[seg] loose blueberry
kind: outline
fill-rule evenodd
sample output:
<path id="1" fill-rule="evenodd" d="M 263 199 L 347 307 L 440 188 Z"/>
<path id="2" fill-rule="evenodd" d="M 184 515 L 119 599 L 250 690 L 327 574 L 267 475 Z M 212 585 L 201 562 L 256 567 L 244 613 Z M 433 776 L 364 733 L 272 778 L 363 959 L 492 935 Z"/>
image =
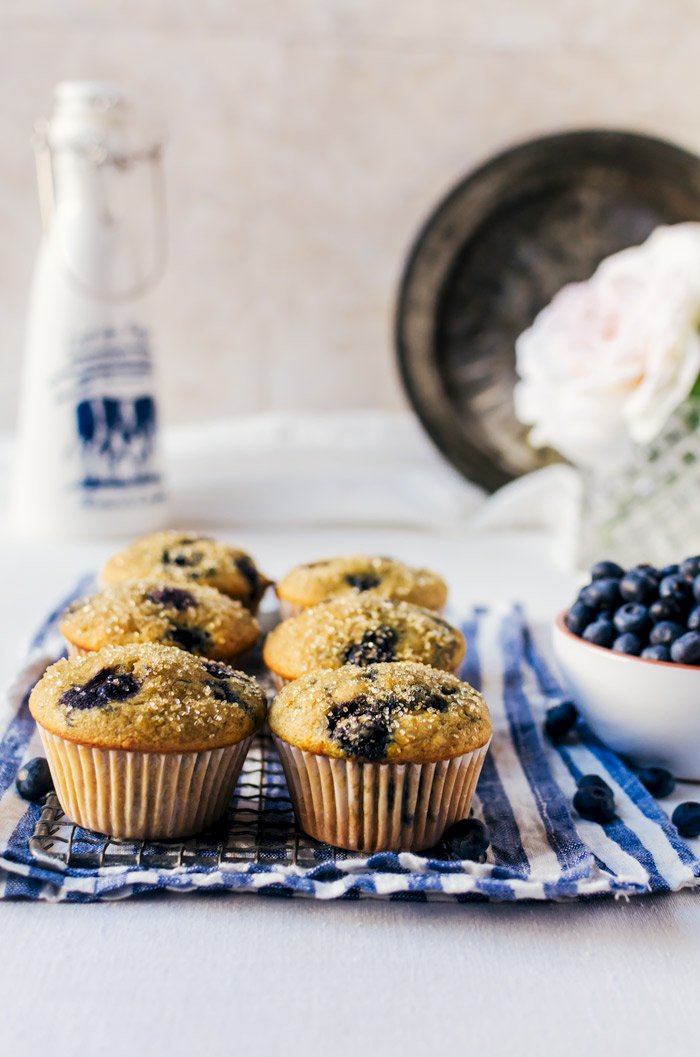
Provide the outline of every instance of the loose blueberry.
<path id="1" fill-rule="evenodd" d="M 612 645 L 617 633 L 614 624 L 610 619 L 600 618 L 595 621 L 586 627 L 583 633 L 583 638 L 587 641 L 600 646 L 608 648 Z"/>
<path id="2" fill-rule="evenodd" d="M 556 742 L 562 740 L 573 728 L 578 718 L 578 711 L 572 701 L 565 701 L 548 709 L 546 713 L 544 724 L 544 731 L 550 740 Z"/>
<path id="3" fill-rule="evenodd" d="M 363 666 L 374 663 L 394 661 L 395 657 L 395 648 L 398 638 L 398 632 L 392 627 L 383 625 L 375 629 L 366 631 L 359 643 L 352 643 L 345 649 L 344 658 L 346 663 Z"/>
<path id="4" fill-rule="evenodd" d="M 693 579 L 692 585 L 692 591 L 695 601 L 700 603 L 700 574 Z"/>
<path id="5" fill-rule="evenodd" d="M 678 574 L 680 570 L 679 564 L 671 564 L 666 566 L 659 570 L 659 575 L 662 579 L 667 576 Z"/>
<path id="6" fill-rule="evenodd" d="M 450 847 L 451 851 L 463 860 L 482 861 L 490 844 L 490 835 L 487 827 L 481 820 L 473 818 L 459 820 L 449 828 L 443 839 Z"/>
<path id="7" fill-rule="evenodd" d="M 150 601 L 165 608 L 170 608 L 180 611 L 196 606 L 196 601 L 193 595 L 188 591 L 184 589 L 173 587 L 160 587 L 153 589 L 147 593 L 146 598 Z"/>
<path id="8" fill-rule="evenodd" d="M 579 600 L 594 609 L 615 609 L 620 603 L 620 596 L 619 581 L 614 579 L 607 578 L 594 581 L 582 589 L 579 595 Z"/>
<path id="9" fill-rule="evenodd" d="M 700 836 L 700 803 L 696 802 L 688 801 L 682 803 L 677 806 L 672 815 L 672 821 L 677 828 L 679 833 L 685 837 L 695 837 Z"/>
<path id="10" fill-rule="evenodd" d="M 364 574 L 350 574 L 345 577 L 347 583 L 359 592 L 364 592 L 377 587 L 380 583 L 380 578 L 373 574 L 368 573 Z"/>
<path id="11" fill-rule="evenodd" d="M 669 646 L 684 634 L 686 629 L 679 624 L 671 621 L 663 621 L 654 625 L 649 636 L 649 641 L 651 645 L 665 645 Z"/>
<path id="12" fill-rule="evenodd" d="M 689 631 L 674 642 L 671 646 L 671 657 L 674 662 L 689 665 L 700 665 L 700 632 L 694 631 Z"/>
<path id="13" fill-rule="evenodd" d="M 667 598 L 672 600 L 682 607 L 686 607 L 691 603 L 692 597 L 692 592 L 691 585 L 679 574 L 664 577 L 659 584 L 659 597 L 663 599 Z"/>
<path id="14" fill-rule="evenodd" d="M 625 602 L 646 604 L 652 601 L 657 595 L 658 585 L 656 577 L 644 568 L 627 572 L 620 582 L 619 587 L 620 593 Z"/>
<path id="15" fill-rule="evenodd" d="M 15 782 L 16 788 L 20 796 L 29 801 L 38 801 L 55 787 L 52 779 L 47 760 L 41 756 L 29 760 L 18 771 Z"/>
<path id="16" fill-rule="evenodd" d="M 654 579 L 658 583 L 661 578 L 661 571 L 649 563 L 638 563 L 632 567 L 627 571 L 634 573 L 641 573 Z"/>
<path id="17" fill-rule="evenodd" d="M 575 635 L 581 636 L 586 627 L 595 619 L 596 615 L 595 611 L 590 607 L 581 602 L 576 602 L 570 609 L 567 614 L 564 621 L 567 628 Z"/>
<path id="18" fill-rule="evenodd" d="M 642 643 L 639 637 L 635 633 L 627 632 L 617 637 L 612 646 L 612 651 L 633 656 L 639 656 L 642 649 Z"/>
<path id="19" fill-rule="evenodd" d="M 700 556 L 691 556 L 682 561 L 678 570 L 683 577 L 689 581 L 693 581 L 700 573 Z"/>
<path id="20" fill-rule="evenodd" d="M 669 663 L 671 660 L 671 655 L 669 646 L 661 644 L 649 646 L 643 649 L 640 655 L 643 659 Z"/>
<path id="21" fill-rule="evenodd" d="M 689 630 L 696 631 L 700 630 L 700 605 L 696 605 L 691 610 L 687 618 L 686 625 Z"/>
<path id="22" fill-rule="evenodd" d="M 591 596 L 591 590 L 595 587 L 594 583 L 589 583 L 579 590 L 576 600 L 577 603 L 582 603 L 592 610 L 596 610 L 598 607 L 597 600 Z"/>
<path id="23" fill-rule="evenodd" d="M 595 787 L 604 790 L 609 797 L 613 799 L 613 790 L 603 778 L 596 774 L 588 774 L 580 777 L 577 781 L 577 789 L 582 790 Z"/>
<path id="24" fill-rule="evenodd" d="M 653 766 L 640 768 L 637 772 L 637 776 L 640 781 L 651 794 L 656 798 L 662 798 L 668 796 L 675 788 L 676 783 L 672 775 L 667 769 Z"/>
<path id="25" fill-rule="evenodd" d="M 684 607 L 679 605 L 671 599 L 658 599 L 653 602 L 649 608 L 650 619 L 655 623 L 666 621 L 681 622 L 684 618 Z"/>
<path id="26" fill-rule="evenodd" d="M 591 568 L 591 579 L 594 581 L 610 578 L 617 580 L 621 579 L 625 575 L 625 570 L 615 562 L 603 560 L 597 563 Z"/>
<path id="27" fill-rule="evenodd" d="M 646 606 L 636 603 L 627 603 L 619 608 L 615 613 L 613 619 L 615 627 L 620 634 L 631 633 L 642 636 L 646 633 L 650 623 L 649 611 Z"/>
<path id="28" fill-rule="evenodd" d="M 121 702 L 137 694 L 140 689 L 140 684 L 136 678 L 129 673 L 120 673 L 114 668 L 105 668 L 100 671 L 82 686 L 73 687 L 64 692 L 59 699 L 60 703 L 68 707 L 80 710 L 106 706 L 112 702 Z"/>
<path id="29" fill-rule="evenodd" d="M 577 790 L 573 798 L 573 806 L 582 818 L 602 824 L 610 823 L 615 817 L 615 807 L 614 798 L 610 790 L 597 785 L 591 784 Z"/>

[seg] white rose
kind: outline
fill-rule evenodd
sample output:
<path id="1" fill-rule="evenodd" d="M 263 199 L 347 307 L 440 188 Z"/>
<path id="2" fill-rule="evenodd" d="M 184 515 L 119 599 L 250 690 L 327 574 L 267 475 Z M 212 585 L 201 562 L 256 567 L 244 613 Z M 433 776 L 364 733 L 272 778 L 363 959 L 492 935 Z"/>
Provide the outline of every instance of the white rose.
<path id="1" fill-rule="evenodd" d="M 700 371 L 700 224 L 688 223 L 658 228 L 641 246 L 629 248 L 604 260 L 589 281 L 565 286 L 516 342 L 516 364 L 520 379 L 515 389 L 515 411 L 520 420 L 533 426 L 530 439 L 535 446 L 551 445 L 577 465 L 594 465 L 617 456 L 623 458 L 630 443 L 650 442 L 691 390 Z"/>

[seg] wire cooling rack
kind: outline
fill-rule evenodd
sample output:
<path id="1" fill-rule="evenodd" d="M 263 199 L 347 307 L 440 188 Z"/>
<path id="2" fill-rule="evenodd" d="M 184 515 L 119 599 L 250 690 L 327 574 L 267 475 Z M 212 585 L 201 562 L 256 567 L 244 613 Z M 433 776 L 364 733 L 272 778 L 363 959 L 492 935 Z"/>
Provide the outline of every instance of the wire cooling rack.
<path id="1" fill-rule="evenodd" d="M 91 870 L 109 866 L 138 867 L 165 870 L 189 866 L 215 870 L 228 864 L 258 864 L 268 866 L 297 866 L 305 870 L 357 858 L 360 853 L 343 850 L 315 840 L 298 828 L 283 769 L 267 726 L 253 738 L 227 812 L 212 828 L 185 839 L 168 841 L 121 840 L 79 827 L 65 815 L 54 792 L 46 796 L 28 845 L 29 853 L 37 863 L 59 872 L 77 869 Z M 262 649 L 260 645 L 249 655 L 245 670 L 257 679 L 271 702 L 276 692 L 271 676 L 262 659 Z M 455 861 L 459 858 L 445 841 L 426 854 L 432 859 Z M 268 623 L 277 616 L 267 614 Z"/>
<path id="2" fill-rule="evenodd" d="M 163 870 L 192 866 L 214 870 L 225 864 L 294 865 L 306 869 L 350 857 L 350 853 L 316 841 L 298 829 L 283 770 L 269 732 L 265 728 L 253 739 L 227 812 L 212 828 L 185 839 L 168 841 L 120 840 L 79 827 L 65 815 L 54 792 L 47 795 L 29 843 L 29 852 L 36 861 L 54 870 L 95 869 L 108 866 L 139 867 Z M 249 658 L 246 670 L 257 679 L 271 699 L 275 690 L 258 648 Z"/>
<path id="3" fill-rule="evenodd" d="M 306 868 L 348 857 L 349 853 L 316 841 L 302 833 L 297 827 L 282 768 L 269 733 L 260 733 L 254 740 L 247 756 L 227 814 L 216 826 L 191 838 L 167 842 L 120 840 L 80 828 L 65 816 L 54 793 L 47 796 L 28 846 L 33 859 L 53 869 L 93 869 L 105 866 L 138 866 L 162 869 L 195 866 L 214 869 L 221 865 L 254 863 L 274 865 L 296 865 Z"/>

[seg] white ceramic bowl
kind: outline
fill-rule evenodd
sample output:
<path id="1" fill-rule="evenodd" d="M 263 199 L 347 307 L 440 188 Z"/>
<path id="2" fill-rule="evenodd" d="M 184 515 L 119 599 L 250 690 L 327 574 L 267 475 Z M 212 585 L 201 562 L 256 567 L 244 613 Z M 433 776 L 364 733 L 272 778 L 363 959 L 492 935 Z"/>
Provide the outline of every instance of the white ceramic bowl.
<path id="1" fill-rule="evenodd" d="M 667 767 L 677 778 L 700 782 L 700 667 L 653 661 L 621 654 L 592 644 L 572 634 L 566 627 L 563 613 L 554 622 L 553 643 L 556 656 L 573 698 L 582 715 L 600 738 L 613 749 L 641 763 Z"/>

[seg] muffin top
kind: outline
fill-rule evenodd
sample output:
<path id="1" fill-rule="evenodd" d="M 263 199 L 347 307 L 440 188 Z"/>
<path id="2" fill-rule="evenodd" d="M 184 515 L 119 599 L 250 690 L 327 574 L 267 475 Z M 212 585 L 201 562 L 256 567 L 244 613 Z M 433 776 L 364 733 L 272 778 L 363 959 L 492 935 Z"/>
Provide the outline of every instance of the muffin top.
<path id="1" fill-rule="evenodd" d="M 243 551 L 199 534 L 176 531 L 163 531 L 141 538 L 108 560 L 102 571 L 102 579 L 105 585 L 148 578 L 180 584 L 195 582 L 213 587 L 225 594 L 240 601 L 254 611 L 270 581 L 260 573 L 251 557 Z"/>
<path id="2" fill-rule="evenodd" d="M 259 638 L 259 628 L 254 616 L 237 600 L 232 599 L 211 587 L 193 583 L 184 587 L 157 581 L 145 580 L 117 584 L 73 603 L 61 617 L 60 630 L 70 643 L 84 651 L 96 651 L 109 644 L 120 645 L 143 642 L 157 642 L 167 645 L 175 645 L 190 652 L 215 659 L 227 660 L 251 648 Z"/>
<path id="3" fill-rule="evenodd" d="M 205 750 L 235 744 L 254 732 L 262 723 L 265 713 L 265 693 L 255 680 L 218 661 L 199 658 L 176 647 L 149 644 L 104 647 L 101 651 L 59 661 L 49 667 L 31 693 L 28 708 L 40 726 L 63 738 L 101 748 L 126 749 L 167 753 Z"/>
<path id="4" fill-rule="evenodd" d="M 395 601 L 406 601 L 435 610 L 441 609 L 447 599 L 447 586 L 440 576 L 430 570 L 413 568 L 390 558 L 355 555 L 323 560 L 295 567 L 276 585 L 279 598 L 298 607 L 306 607 L 341 596 L 371 591 Z"/>
<path id="5" fill-rule="evenodd" d="M 329 757 L 378 761 L 423 763 L 447 759 L 476 749 L 486 744 L 491 736 L 491 721 L 485 701 L 474 688 L 451 675 L 415 662 L 375 663 L 363 668 L 353 665 L 310 673 L 284 687 L 270 707 L 269 728 L 283 740 L 304 750 Z"/>
<path id="6" fill-rule="evenodd" d="M 412 660 L 450 671 L 458 667 L 465 655 L 465 642 L 462 633 L 429 610 L 404 602 L 392 602 L 373 592 L 347 596 L 316 605 L 278 625 L 266 638 L 263 658 L 270 669 L 286 679 L 295 679 L 312 670 L 338 668 L 348 663 L 363 666 L 379 662 Z"/>

